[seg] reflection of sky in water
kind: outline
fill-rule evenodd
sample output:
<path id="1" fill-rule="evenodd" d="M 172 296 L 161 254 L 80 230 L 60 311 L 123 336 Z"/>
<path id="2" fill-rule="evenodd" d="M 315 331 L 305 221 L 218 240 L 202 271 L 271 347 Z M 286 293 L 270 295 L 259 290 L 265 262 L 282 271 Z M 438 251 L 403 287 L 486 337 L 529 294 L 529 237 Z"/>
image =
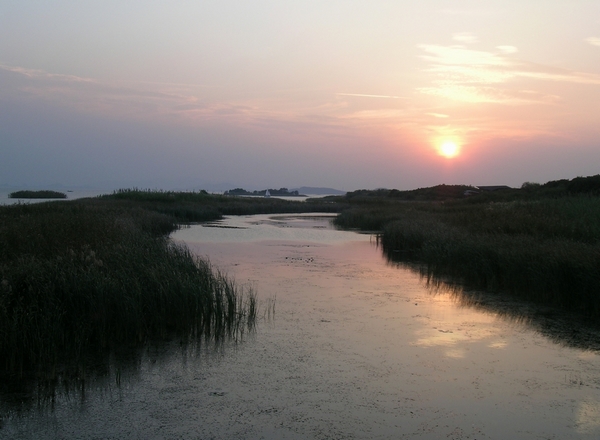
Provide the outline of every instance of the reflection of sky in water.
<path id="1" fill-rule="evenodd" d="M 197 225 L 179 230 L 171 236 L 175 239 L 185 241 L 189 243 L 198 242 L 214 242 L 223 243 L 232 242 L 237 243 L 267 240 L 292 241 L 304 241 L 324 243 L 341 242 L 352 240 L 370 240 L 370 235 L 359 235 L 354 232 L 335 230 L 328 223 L 335 215 L 322 214 L 317 217 L 313 214 L 293 215 L 295 216 L 285 215 L 233 216 L 227 217 L 222 221 L 201 225 Z"/>
<path id="2" fill-rule="evenodd" d="M 491 326 L 497 319 L 493 315 L 479 313 L 475 314 L 467 309 L 457 309 L 453 306 L 453 302 L 446 296 L 433 296 L 427 302 L 422 304 L 423 313 L 419 317 L 425 326 L 416 332 L 414 345 L 425 347 L 442 346 L 450 348 L 445 353 L 450 357 L 464 357 L 466 351 L 462 345 L 484 341 L 488 347 L 497 347 L 502 345 L 503 341 L 498 341 L 498 337 Z"/>
<path id="3" fill-rule="evenodd" d="M 600 356 L 595 352 L 561 346 L 533 329 L 526 320 L 512 319 L 487 308 L 469 306 L 456 295 L 427 289 L 417 273 L 388 265 L 370 237 L 331 229 L 327 218 L 264 215 L 251 217 L 231 217 L 217 224 L 223 229 L 198 225 L 175 232 L 174 240 L 185 240 L 192 251 L 210 258 L 211 264 L 233 277 L 239 285 L 252 285 L 264 307 L 264 300 L 276 298 L 276 318 L 259 322 L 257 333 L 218 356 L 188 357 L 184 364 L 179 356 L 166 356 L 155 363 L 141 363 L 141 371 L 128 386 L 114 393 L 86 393 L 83 413 L 73 402 L 57 402 L 54 412 L 29 418 L 20 431 L 0 431 L 10 439 L 126 437 L 121 427 L 136 426 L 136 438 L 321 438 L 500 439 L 511 438 L 595 439 L 600 437 Z M 118 421 L 107 428 L 106 420 Z"/>
<path id="4" fill-rule="evenodd" d="M 576 418 L 577 432 L 585 434 L 591 434 L 596 432 L 600 434 L 600 403 L 596 398 L 588 397 L 579 403 L 576 412 Z"/>
<path id="5" fill-rule="evenodd" d="M 289 338 L 298 353 L 302 353 L 307 339 L 312 347 L 305 354 L 318 368 L 327 365 L 339 374 L 345 374 L 352 387 L 360 388 L 363 397 L 398 406 L 400 401 L 408 403 L 408 411 L 419 421 L 412 438 L 509 438 L 534 438 L 537 433 L 551 433 L 557 438 L 596 438 L 600 431 L 597 402 L 586 397 L 600 372 L 599 358 L 596 353 L 561 347 L 531 329 L 523 319 L 506 318 L 489 309 L 468 306 L 455 295 L 428 291 L 415 273 L 386 265 L 379 251 L 369 243 L 370 237 L 347 232 L 326 230 L 318 220 L 266 216 L 228 218 L 221 225 L 247 229 L 208 228 L 196 227 L 177 232 L 173 237 L 186 240 L 193 249 L 234 274 L 238 281 L 252 283 L 261 295 L 277 296 L 277 319 L 280 325 L 289 319 L 299 323 Z M 412 423 L 403 418 L 404 427 Z"/>

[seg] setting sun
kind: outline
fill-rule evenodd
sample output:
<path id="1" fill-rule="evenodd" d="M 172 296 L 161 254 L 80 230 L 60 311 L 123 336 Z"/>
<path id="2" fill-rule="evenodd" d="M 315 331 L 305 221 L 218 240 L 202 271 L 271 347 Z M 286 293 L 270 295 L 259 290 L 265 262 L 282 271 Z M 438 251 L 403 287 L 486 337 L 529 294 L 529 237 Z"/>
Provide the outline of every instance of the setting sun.
<path id="1" fill-rule="evenodd" d="M 450 141 L 445 141 L 447 142 L 442 143 L 440 147 L 439 148 L 439 153 L 443 156 L 447 158 L 452 158 L 458 155 L 459 151 L 459 149 L 458 145 L 454 142 Z"/>

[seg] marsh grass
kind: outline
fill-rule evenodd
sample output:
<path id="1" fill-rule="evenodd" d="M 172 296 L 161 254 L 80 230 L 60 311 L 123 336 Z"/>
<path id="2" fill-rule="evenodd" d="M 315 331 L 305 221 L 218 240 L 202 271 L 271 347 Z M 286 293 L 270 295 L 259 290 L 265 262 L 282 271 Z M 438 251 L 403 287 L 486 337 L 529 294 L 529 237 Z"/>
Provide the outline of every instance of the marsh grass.
<path id="1" fill-rule="evenodd" d="M 211 267 L 209 263 L 193 256 L 187 248 L 171 243 L 166 235 L 178 227 L 173 217 L 136 206 L 128 206 L 112 201 L 87 203 L 74 201 L 10 206 L 0 208 L 0 373 L 7 378 L 34 374 L 40 377 L 51 378 L 64 373 L 66 365 L 82 365 L 86 358 L 103 353 L 107 355 L 117 349 L 144 345 L 147 341 L 177 338 L 183 342 L 203 338 L 216 339 L 251 329 L 255 322 L 257 305 L 256 294 L 251 290 L 245 290 Z"/>
<path id="2" fill-rule="evenodd" d="M 101 196 L 96 202 L 111 201 L 119 202 L 123 206 L 134 206 L 172 216 L 179 222 L 183 223 L 200 222 L 220 219 L 224 215 L 246 215 L 280 213 L 339 212 L 345 207 L 345 203 L 336 203 L 318 199 L 310 199 L 304 202 L 279 199 L 275 197 L 270 198 L 230 196 L 210 194 L 205 191 L 195 192 L 181 192 L 146 190 L 134 188 L 119 190 L 110 195 Z M 88 203 L 95 203 L 91 199 Z"/>
<path id="3" fill-rule="evenodd" d="M 469 287 L 509 293 L 540 303 L 575 311 L 587 317 L 600 317 L 600 198 L 585 195 L 567 197 L 480 203 L 468 200 L 439 203 L 390 203 L 386 200 L 379 208 L 359 205 L 339 215 L 338 224 L 366 229 L 380 225 L 380 242 L 388 258 L 395 261 L 411 261 L 421 263 L 420 272 L 429 281 L 449 279 Z"/>

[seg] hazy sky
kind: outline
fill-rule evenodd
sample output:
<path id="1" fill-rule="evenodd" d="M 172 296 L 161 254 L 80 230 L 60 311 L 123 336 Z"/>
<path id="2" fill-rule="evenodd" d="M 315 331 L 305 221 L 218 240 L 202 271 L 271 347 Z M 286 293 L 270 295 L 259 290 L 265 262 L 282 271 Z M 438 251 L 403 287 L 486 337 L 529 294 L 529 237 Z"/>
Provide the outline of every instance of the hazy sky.
<path id="1" fill-rule="evenodd" d="M 521 185 L 524 181 L 545 181 L 600 173 L 600 0 L 420 0 L 217 0 L 118 0 L 54 1 L 4 0 L 0 4 L 0 185 L 39 187 L 55 185 L 100 187 L 207 188 L 241 186 L 251 190 L 269 187 L 326 186 L 347 190 L 382 187 L 408 189 L 445 183 Z M 449 158 L 440 153 L 443 144 L 459 149 Z"/>

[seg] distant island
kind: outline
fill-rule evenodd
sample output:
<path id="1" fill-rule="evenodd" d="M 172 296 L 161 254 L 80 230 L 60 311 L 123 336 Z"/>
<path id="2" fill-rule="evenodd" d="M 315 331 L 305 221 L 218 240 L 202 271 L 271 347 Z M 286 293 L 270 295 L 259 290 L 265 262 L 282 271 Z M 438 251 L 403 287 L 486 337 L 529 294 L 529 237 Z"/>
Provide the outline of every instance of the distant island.
<path id="1" fill-rule="evenodd" d="M 301 194 L 296 190 L 291 190 L 291 191 L 286 188 L 274 189 L 269 189 L 257 191 L 248 191 L 242 188 L 236 188 L 224 192 L 224 195 L 241 196 L 265 196 L 267 193 L 271 196 L 299 197 L 306 197 L 305 195 Z"/>
<path id="2" fill-rule="evenodd" d="M 307 195 L 342 195 L 346 194 L 346 191 L 342 191 L 331 188 L 321 187 L 307 187 L 303 186 L 303 187 L 291 189 L 286 188 L 274 189 L 269 188 L 269 189 L 254 191 L 249 191 L 242 188 L 236 188 L 224 192 L 225 195 L 244 196 L 265 196 L 268 190 L 269 196 L 299 197 L 307 197 Z"/>
<path id="3" fill-rule="evenodd" d="M 20 191 L 13 192 L 8 195 L 9 198 L 26 199 L 66 199 L 67 195 L 64 193 L 56 191 L 48 190 L 30 191 L 32 190 L 24 190 Z"/>

